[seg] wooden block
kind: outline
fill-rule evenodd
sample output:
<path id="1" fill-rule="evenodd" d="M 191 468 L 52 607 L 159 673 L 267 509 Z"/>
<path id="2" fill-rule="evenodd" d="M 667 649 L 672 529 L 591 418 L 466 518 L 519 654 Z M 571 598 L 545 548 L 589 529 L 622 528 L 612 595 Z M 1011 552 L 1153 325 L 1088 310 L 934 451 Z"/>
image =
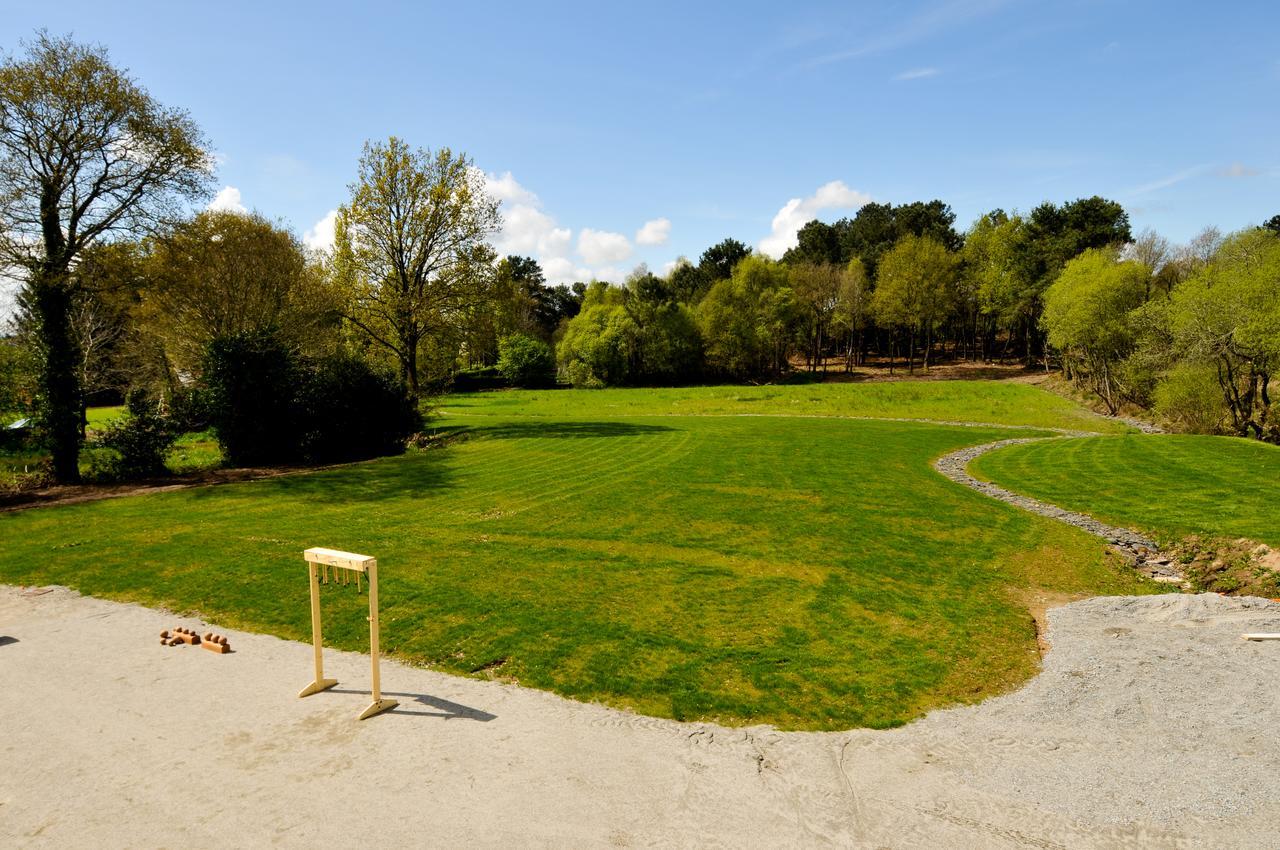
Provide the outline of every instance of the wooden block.
<path id="1" fill-rule="evenodd" d="M 174 638 L 188 645 L 198 645 L 201 641 L 200 636 L 189 629 L 179 628 L 175 630 Z"/>
<path id="2" fill-rule="evenodd" d="M 225 638 L 221 638 L 223 642 L 218 642 L 214 640 L 209 640 L 203 641 L 200 645 L 205 649 L 218 654 L 225 654 L 231 652 L 230 647 Z"/>

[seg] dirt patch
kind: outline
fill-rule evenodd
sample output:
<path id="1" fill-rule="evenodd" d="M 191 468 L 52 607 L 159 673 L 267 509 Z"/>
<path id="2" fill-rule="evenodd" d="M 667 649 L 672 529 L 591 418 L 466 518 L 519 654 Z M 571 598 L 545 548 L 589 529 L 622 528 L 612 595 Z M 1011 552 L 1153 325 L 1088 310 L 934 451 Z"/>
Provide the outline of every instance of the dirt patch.
<path id="1" fill-rule="evenodd" d="M 1050 610 L 1087 598 L 1085 594 L 1075 594 L 1024 588 L 1013 588 L 1011 593 L 1016 601 L 1028 610 L 1035 627 L 1037 647 L 1042 658 L 1051 648 L 1048 639 Z"/>
<path id="2" fill-rule="evenodd" d="M 318 467 L 275 467 L 218 469 L 118 484 L 94 484 L 56 485 L 30 490 L 0 494 L 0 513 L 161 492 L 303 474 L 345 465 L 341 464 Z"/>
<path id="3" fill-rule="evenodd" d="M 889 358 L 868 358 L 866 363 L 846 371 L 844 358 L 827 358 L 825 373 L 820 362 L 815 373 L 811 371 L 802 357 L 791 362 L 792 377 L 833 383 L 900 381 L 991 380 L 1024 380 L 1044 378 L 1043 367 L 1026 367 L 1019 363 L 1010 363 L 949 360 L 931 364 L 927 372 L 918 360 L 913 374 L 908 371 L 905 358 L 896 359 L 891 369 Z"/>
<path id="4" fill-rule="evenodd" d="M 1244 538 L 1233 539 L 1195 536 L 1190 536 L 1166 550 L 1178 565 L 1185 578 L 1185 587 L 1193 591 L 1280 598 L 1280 551 L 1262 543 Z"/>

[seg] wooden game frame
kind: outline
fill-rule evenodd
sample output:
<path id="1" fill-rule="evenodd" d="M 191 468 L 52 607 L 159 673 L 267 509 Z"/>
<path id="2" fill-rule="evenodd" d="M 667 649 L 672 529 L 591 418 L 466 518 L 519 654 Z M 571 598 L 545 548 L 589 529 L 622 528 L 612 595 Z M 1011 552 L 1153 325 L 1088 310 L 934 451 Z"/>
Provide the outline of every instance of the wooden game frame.
<path id="1" fill-rule="evenodd" d="M 362 575 L 368 582 L 371 663 L 372 667 L 372 702 L 356 719 L 363 720 L 398 706 L 398 701 L 383 698 L 380 688 L 378 597 L 377 562 L 373 557 L 314 546 L 303 553 L 308 566 L 314 652 L 315 679 L 298 694 L 302 698 L 332 688 L 338 683 L 336 679 L 326 679 L 323 672 L 320 591 L 321 581 L 328 584 L 332 569 L 334 582 L 350 583 L 350 573 L 354 573 L 358 593 Z"/>

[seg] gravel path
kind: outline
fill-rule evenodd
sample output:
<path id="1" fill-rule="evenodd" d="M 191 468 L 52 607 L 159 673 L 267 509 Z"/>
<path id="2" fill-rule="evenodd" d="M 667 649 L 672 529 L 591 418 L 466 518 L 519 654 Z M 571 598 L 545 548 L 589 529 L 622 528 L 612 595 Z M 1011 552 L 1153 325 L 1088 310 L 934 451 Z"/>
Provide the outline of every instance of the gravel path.
<path id="1" fill-rule="evenodd" d="M 1171 558 L 1162 554 L 1155 542 L 1131 530 L 1105 524 L 1085 514 L 1070 511 L 1048 503 L 1004 489 L 995 484 L 977 479 L 968 472 L 968 464 L 982 454 L 1007 446 L 1021 444 L 1062 437 L 1038 437 L 1006 439 L 964 448 L 944 455 L 934 462 L 934 467 L 946 477 L 986 495 L 1028 511 L 1072 525 L 1104 539 L 1142 571 L 1156 579 L 1170 583 L 1182 583 L 1182 577 Z M 1063 431 L 1063 437 L 1096 436 L 1085 432 Z"/>
<path id="2" fill-rule="evenodd" d="M 554 694 L 383 662 L 383 684 L 400 708 L 366 722 L 353 720 L 367 700 L 368 657 L 326 652 L 326 671 L 341 681 L 337 689 L 299 701 L 294 695 L 310 676 L 311 646 L 53 589 L 38 595 L 0 585 L 0 847 L 260 847 L 373 846 L 994 848 L 1271 848 L 1280 825 L 1276 780 L 1280 757 L 1280 644 L 1241 641 L 1244 631 L 1280 631 L 1280 605 L 1257 599 L 1180 595 L 1092 599 L 1051 610 L 1044 671 L 1020 690 L 970 707 L 942 710 L 897 730 L 806 734 L 661 720 L 559 698 Z M 193 647 L 160 647 L 158 631 L 176 625 L 228 634 L 235 653 L 220 657 Z"/>

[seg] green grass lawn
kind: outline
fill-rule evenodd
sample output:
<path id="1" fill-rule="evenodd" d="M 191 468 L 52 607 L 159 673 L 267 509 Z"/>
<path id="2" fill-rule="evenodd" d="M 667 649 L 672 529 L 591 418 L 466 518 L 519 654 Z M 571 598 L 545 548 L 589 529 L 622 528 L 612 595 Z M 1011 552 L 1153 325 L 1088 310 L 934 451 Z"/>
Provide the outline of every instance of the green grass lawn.
<path id="1" fill-rule="evenodd" d="M 970 467 L 974 473 L 1016 491 L 1094 516 L 1110 523 L 1138 528 L 1169 542 L 1191 534 L 1249 538 L 1280 547 L 1280 448 L 1241 438 L 1177 435 L 1131 435 L 1118 438 L 1073 439 L 1011 446 L 980 457 Z"/>
<path id="2" fill-rule="evenodd" d="M 86 431 L 100 431 L 113 420 L 124 415 L 126 409 L 121 405 L 114 406 L 92 407 L 86 410 Z"/>
<path id="3" fill-rule="evenodd" d="M 795 385 L 688 387 L 683 388 L 522 391 L 507 391 L 446 396 L 438 402 L 443 412 L 452 417 L 517 415 L 521 417 L 611 417 L 642 415 L 734 415 L 902 418 L 1060 428 L 1106 433 L 1125 433 L 1133 430 L 1123 423 L 1097 415 L 1064 398 L 1023 383 L 957 380 Z"/>
<path id="4" fill-rule="evenodd" d="M 381 563 L 383 646 L 402 658 L 452 672 L 485 674 L 659 716 L 817 729 L 898 725 L 937 705 L 977 700 L 1024 681 L 1038 666 L 1033 625 L 1023 602 L 1029 589 L 1081 594 L 1141 591 L 1138 580 L 1105 558 L 1100 542 L 1074 529 L 1012 509 L 944 479 L 929 460 L 958 446 L 1010 436 L 1007 430 L 833 418 L 670 415 L 673 404 L 733 414 L 773 389 L 703 388 L 695 390 L 514 392 L 444 399 L 438 425 L 462 437 L 442 448 L 312 474 L 0 515 L 0 581 L 27 584 L 63 583 L 91 594 L 200 613 L 223 624 L 307 640 L 310 621 L 302 549 L 319 544 L 374 554 Z M 962 419 L 1086 421 L 1035 388 L 994 384 L 985 404 L 980 386 L 930 385 L 920 413 L 935 416 L 945 392 L 959 393 Z M 802 387 L 805 414 L 915 413 L 919 384 Z M 365 648 L 364 599 L 348 589 L 326 589 L 326 638 L 339 648 Z M 1008 390 L 1030 399 L 1027 412 L 1012 408 Z M 305 658 L 297 671 L 279 671 L 307 680 Z"/>

